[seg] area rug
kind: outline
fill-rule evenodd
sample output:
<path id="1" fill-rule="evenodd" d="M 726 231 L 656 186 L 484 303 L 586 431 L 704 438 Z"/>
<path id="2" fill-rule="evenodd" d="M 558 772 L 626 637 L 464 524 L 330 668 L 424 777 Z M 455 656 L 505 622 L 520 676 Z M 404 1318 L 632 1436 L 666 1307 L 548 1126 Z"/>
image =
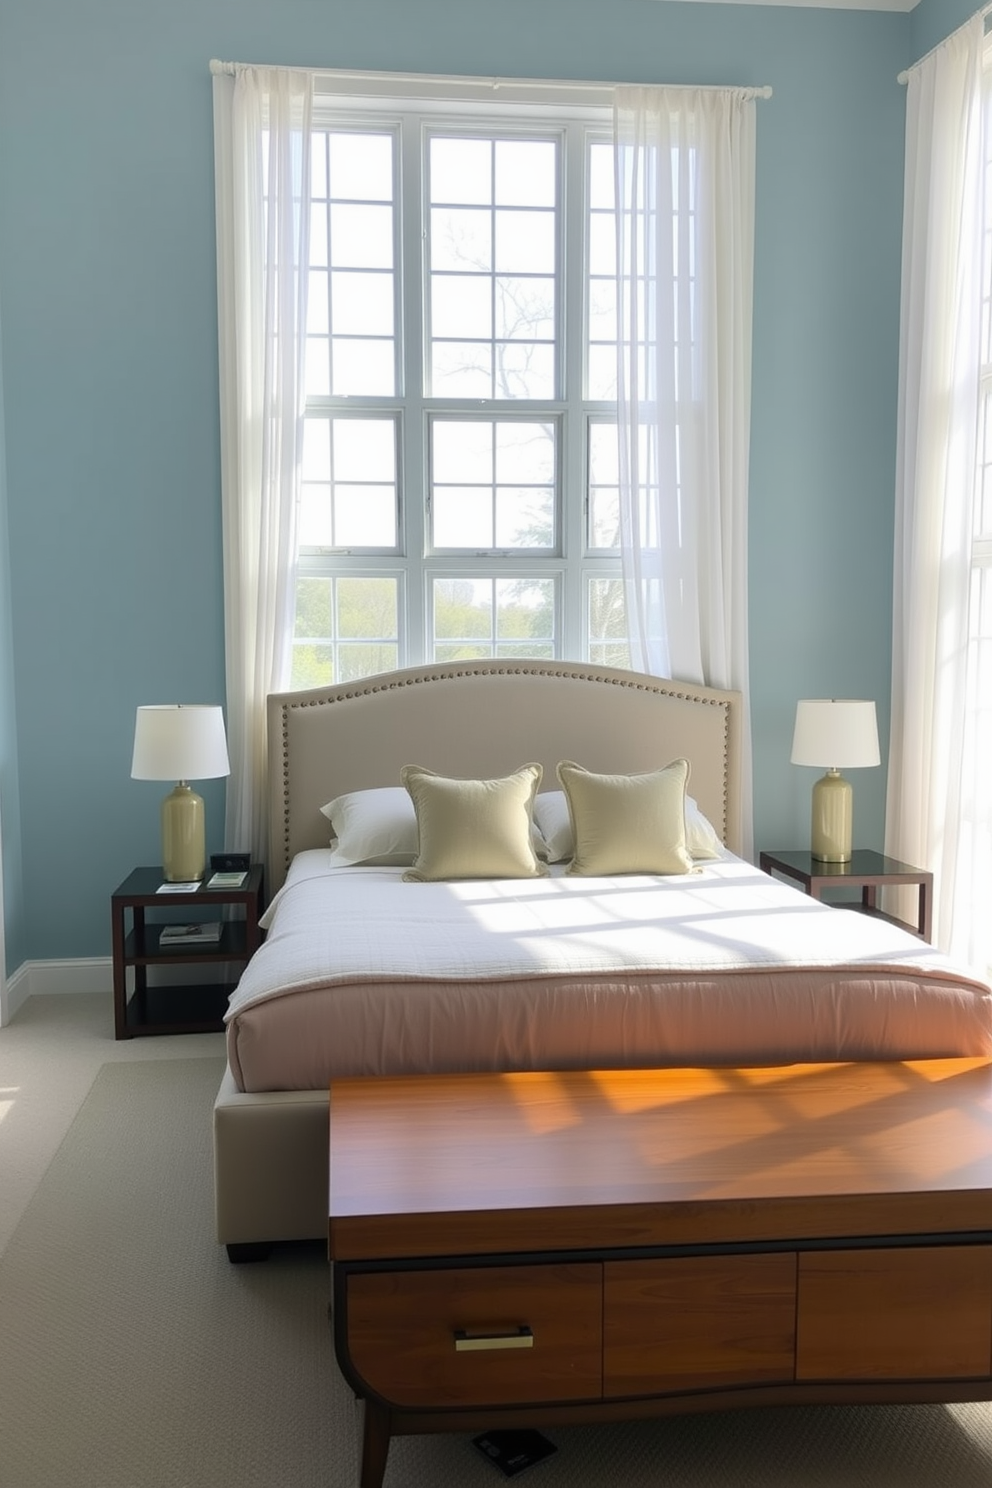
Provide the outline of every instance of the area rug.
<path id="1" fill-rule="evenodd" d="M 329 1276 L 321 1245 L 284 1247 L 264 1264 L 232 1268 L 212 1237 L 211 1111 L 222 1063 L 204 1058 L 112 1063 L 103 1067 L 0 1261 L 0 1488 L 357 1488 L 361 1411 L 336 1369 L 328 1320 Z M 555 1452 L 525 1473 L 528 1488 L 903 1488 L 988 1488 L 992 1480 L 992 1408 L 984 1404 L 945 1407 L 826 1407 L 730 1412 L 608 1426 L 548 1430 Z M 391 1445 L 384 1488 L 495 1488 L 506 1479 L 476 1451 L 469 1434 L 399 1438 Z"/>

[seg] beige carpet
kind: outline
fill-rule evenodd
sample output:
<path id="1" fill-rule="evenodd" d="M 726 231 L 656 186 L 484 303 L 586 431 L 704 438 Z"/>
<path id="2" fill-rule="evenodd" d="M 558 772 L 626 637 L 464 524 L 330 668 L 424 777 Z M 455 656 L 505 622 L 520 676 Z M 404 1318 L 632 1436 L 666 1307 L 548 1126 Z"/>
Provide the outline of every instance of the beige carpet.
<path id="1" fill-rule="evenodd" d="M 335 1368 L 327 1319 L 328 1273 L 320 1247 L 286 1248 L 265 1265 L 234 1268 L 212 1239 L 210 1113 L 222 1066 L 213 1057 L 105 1063 L 0 1259 L 0 1488 L 354 1488 L 358 1481 L 357 1444 L 361 1414 Z M 836 1408 L 753 1411 L 547 1432 L 558 1452 L 523 1476 L 535 1488 L 879 1488 L 988 1488 L 992 1480 L 992 1406 Z M 398 1438 L 391 1448 L 385 1488 L 495 1488 L 506 1479 L 475 1453 L 469 1436 Z"/>

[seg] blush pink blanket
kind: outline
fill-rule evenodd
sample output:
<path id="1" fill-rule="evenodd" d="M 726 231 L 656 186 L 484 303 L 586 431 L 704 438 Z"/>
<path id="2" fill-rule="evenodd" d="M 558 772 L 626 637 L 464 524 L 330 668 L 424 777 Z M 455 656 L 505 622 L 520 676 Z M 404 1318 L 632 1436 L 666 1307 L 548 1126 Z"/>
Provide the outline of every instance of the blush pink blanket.
<path id="1" fill-rule="evenodd" d="M 319 1090 L 339 1076 L 454 1071 L 921 1058 L 962 1055 L 992 1057 L 992 989 L 927 944 L 888 922 L 822 904 L 729 854 L 683 877 L 546 878 L 425 884 L 402 882 L 402 868 L 327 868 L 328 851 L 301 853 L 266 916 L 267 940 L 246 968 L 227 1013 L 228 1061 L 242 1090 Z"/>

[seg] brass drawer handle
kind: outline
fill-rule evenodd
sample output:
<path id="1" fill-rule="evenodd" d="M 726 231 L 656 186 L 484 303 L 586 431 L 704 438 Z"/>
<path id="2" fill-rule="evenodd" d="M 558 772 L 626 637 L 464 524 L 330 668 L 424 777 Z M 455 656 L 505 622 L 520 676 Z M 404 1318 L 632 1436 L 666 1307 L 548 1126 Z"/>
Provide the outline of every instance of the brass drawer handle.
<path id="1" fill-rule="evenodd" d="M 456 1351 L 470 1351 L 520 1349 L 533 1348 L 534 1338 L 531 1328 L 523 1324 L 516 1332 L 508 1334 L 471 1334 L 461 1330 L 455 1330 L 454 1337 Z"/>

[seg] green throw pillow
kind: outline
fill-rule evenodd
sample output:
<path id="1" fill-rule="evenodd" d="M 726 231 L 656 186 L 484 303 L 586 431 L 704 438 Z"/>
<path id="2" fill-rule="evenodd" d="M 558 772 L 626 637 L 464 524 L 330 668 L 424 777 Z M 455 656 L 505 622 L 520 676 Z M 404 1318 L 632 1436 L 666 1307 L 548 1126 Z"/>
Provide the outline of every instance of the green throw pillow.
<path id="1" fill-rule="evenodd" d="M 507 777 L 488 780 L 463 780 L 440 776 L 420 766 L 408 765 L 401 770 L 401 779 L 413 802 L 419 830 L 419 853 L 404 877 L 408 881 L 430 881 L 485 878 L 520 878 L 546 875 L 547 869 L 536 856 L 532 841 L 532 806 L 543 774 L 541 764 L 528 764 Z"/>
<path id="2" fill-rule="evenodd" d="M 561 761 L 556 772 L 567 797 L 576 850 L 567 872 L 585 877 L 624 874 L 686 874 L 694 867 L 686 845 L 685 820 L 685 793 L 690 769 L 687 760 L 677 759 L 658 771 L 635 775 L 607 775 L 593 773 L 570 761 Z"/>

